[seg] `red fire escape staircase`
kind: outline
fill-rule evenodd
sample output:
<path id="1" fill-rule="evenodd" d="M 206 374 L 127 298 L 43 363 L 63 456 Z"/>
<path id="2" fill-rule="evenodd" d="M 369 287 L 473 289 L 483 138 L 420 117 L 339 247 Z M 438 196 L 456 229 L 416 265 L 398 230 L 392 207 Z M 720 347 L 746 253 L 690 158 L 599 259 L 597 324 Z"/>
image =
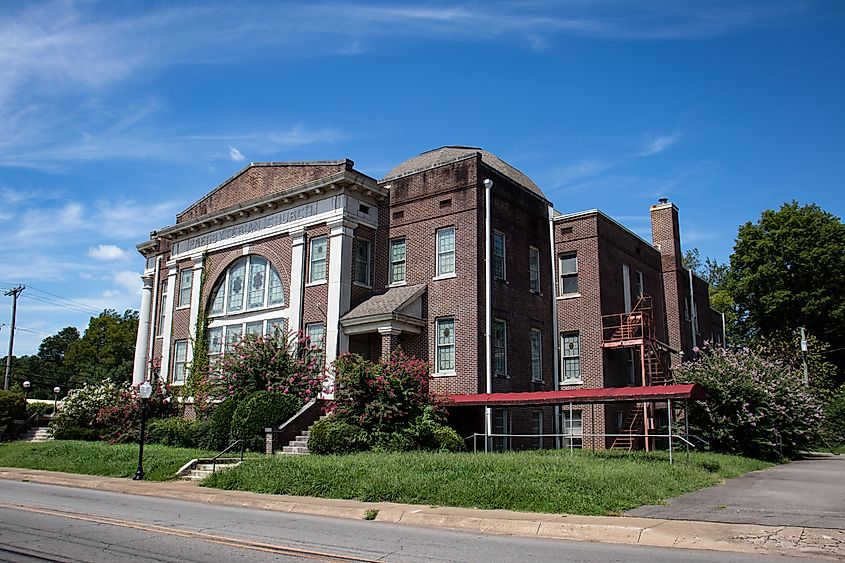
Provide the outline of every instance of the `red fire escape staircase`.
<path id="1" fill-rule="evenodd" d="M 665 367 L 664 356 L 669 349 L 657 339 L 651 297 L 643 294 L 629 313 L 606 315 L 602 317 L 602 347 L 610 349 L 638 349 L 641 363 L 642 386 L 671 384 L 671 377 Z M 617 433 L 628 435 L 615 437 L 611 445 L 612 449 L 634 450 L 641 439 L 640 435 L 647 435 L 649 431 L 654 428 L 654 406 L 649 403 L 635 403 L 629 410 Z M 646 437 L 645 444 L 646 450 L 650 449 L 650 440 Z"/>

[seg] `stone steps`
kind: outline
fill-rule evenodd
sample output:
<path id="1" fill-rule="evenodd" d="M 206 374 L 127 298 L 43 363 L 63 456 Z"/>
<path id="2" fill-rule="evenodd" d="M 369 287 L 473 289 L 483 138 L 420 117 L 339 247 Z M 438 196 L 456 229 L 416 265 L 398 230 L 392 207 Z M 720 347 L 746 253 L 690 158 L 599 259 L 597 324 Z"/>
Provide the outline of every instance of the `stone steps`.
<path id="1" fill-rule="evenodd" d="M 215 472 L 220 472 L 230 469 L 239 465 L 241 461 L 223 460 L 217 463 L 199 462 L 192 466 L 189 473 L 188 473 L 181 477 L 186 480 L 197 481 L 201 480 L 209 476 Z"/>
<path id="2" fill-rule="evenodd" d="M 22 434 L 20 439 L 23 441 L 34 442 L 44 442 L 53 439 L 52 434 L 52 430 L 48 427 L 34 427 L 29 429 L 26 433 Z"/>
<path id="3" fill-rule="evenodd" d="M 283 447 L 280 453 L 286 455 L 306 455 L 309 453 L 307 445 L 310 434 L 310 427 L 308 429 L 302 432 L 286 446 Z M 320 420 L 324 419 L 327 415 L 323 415 L 318 419 Z"/>

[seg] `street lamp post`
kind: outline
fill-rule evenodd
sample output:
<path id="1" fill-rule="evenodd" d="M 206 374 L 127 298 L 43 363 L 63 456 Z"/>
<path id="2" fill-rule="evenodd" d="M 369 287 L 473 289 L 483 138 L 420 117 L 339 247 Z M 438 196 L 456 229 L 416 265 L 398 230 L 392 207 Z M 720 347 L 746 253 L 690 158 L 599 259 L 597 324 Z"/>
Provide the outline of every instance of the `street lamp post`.
<path id="1" fill-rule="evenodd" d="M 59 394 L 61 390 L 59 386 L 57 386 L 53 388 L 54 396 L 54 411 L 53 415 L 55 416 L 57 413 L 57 406 L 58 394 Z"/>
<path id="2" fill-rule="evenodd" d="M 25 403 L 27 400 L 28 392 L 31 385 L 31 381 L 25 380 L 27 381 L 24 381 L 22 385 L 23 385 L 25 397 Z"/>
<path id="3" fill-rule="evenodd" d="M 132 480 L 143 480 L 144 476 L 143 465 L 143 459 L 144 437 L 146 417 L 146 403 L 152 393 L 152 387 L 149 381 L 144 381 L 139 387 L 139 392 L 141 400 L 141 423 L 139 441 L 139 454 L 137 470 Z"/>

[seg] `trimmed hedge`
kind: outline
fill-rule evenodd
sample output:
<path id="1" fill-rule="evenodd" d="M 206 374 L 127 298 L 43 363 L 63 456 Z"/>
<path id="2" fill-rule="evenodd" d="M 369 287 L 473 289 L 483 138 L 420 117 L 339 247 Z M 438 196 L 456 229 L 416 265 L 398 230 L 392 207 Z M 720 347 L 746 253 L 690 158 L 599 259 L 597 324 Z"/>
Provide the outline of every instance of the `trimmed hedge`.
<path id="1" fill-rule="evenodd" d="M 346 454 L 369 450 L 367 431 L 336 416 L 330 416 L 315 423 L 310 430 L 308 442 L 308 449 L 310 453 L 319 454 Z"/>
<path id="2" fill-rule="evenodd" d="M 71 440 L 94 441 L 98 441 L 102 440 L 100 429 L 87 427 L 69 426 L 53 427 L 53 438 L 56 440 Z"/>
<path id="3" fill-rule="evenodd" d="M 237 407 L 237 403 L 235 399 L 230 397 L 215 406 L 212 412 L 206 439 L 208 449 L 220 451 L 226 448 L 230 442 L 232 417 Z"/>
<path id="4" fill-rule="evenodd" d="M 149 422 L 147 430 L 148 434 L 146 440 L 150 443 L 156 443 L 168 446 L 190 448 L 204 448 L 208 442 L 208 438 L 210 423 L 205 421 L 192 421 L 176 417 L 161 419 L 156 419 Z"/>
<path id="5" fill-rule="evenodd" d="M 302 405 L 302 400 L 292 395 L 263 391 L 256 391 L 239 403 L 233 414 L 231 425 L 232 430 L 231 435 L 232 440 L 243 439 L 247 449 L 255 451 L 264 451 L 265 436 L 264 429 L 277 426 L 285 422 L 298 412 Z"/>

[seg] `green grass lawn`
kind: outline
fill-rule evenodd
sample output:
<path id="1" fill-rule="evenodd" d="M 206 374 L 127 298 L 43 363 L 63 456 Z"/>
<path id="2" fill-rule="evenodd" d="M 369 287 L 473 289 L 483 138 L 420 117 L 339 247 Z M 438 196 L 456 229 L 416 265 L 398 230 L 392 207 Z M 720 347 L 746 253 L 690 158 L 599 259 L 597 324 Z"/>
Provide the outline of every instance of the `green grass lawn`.
<path id="1" fill-rule="evenodd" d="M 0 444 L 0 467 L 10 467 L 36 469 L 91 475 L 115 477 L 131 477 L 136 471 L 138 459 L 138 444 L 119 444 L 113 445 L 103 442 L 95 442 L 52 440 L 40 443 L 20 442 L 11 442 Z M 159 481 L 171 479 L 184 464 L 194 458 L 215 456 L 217 452 L 170 447 L 147 443 L 144 448 L 144 463 L 145 479 Z"/>
<path id="2" fill-rule="evenodd" d="M 688 464 L 680 454 L 671 466 L 665 453 L 641 453 L 544 451 L 495 454 L 401 453 L 385 454 L 367 453 L 345 456 L 279 456 L 249 460 L 237 468 L 211 476 L 203 482 L 203 486 L 267 493 L 447 506 L 590 515 L 616 514 L 641 505 L 661 503 L 669 498 L 714 484 L 749 471 L 770 467 L 770 463 L 741 457 L 706 453 L 693 453 Z"/>

